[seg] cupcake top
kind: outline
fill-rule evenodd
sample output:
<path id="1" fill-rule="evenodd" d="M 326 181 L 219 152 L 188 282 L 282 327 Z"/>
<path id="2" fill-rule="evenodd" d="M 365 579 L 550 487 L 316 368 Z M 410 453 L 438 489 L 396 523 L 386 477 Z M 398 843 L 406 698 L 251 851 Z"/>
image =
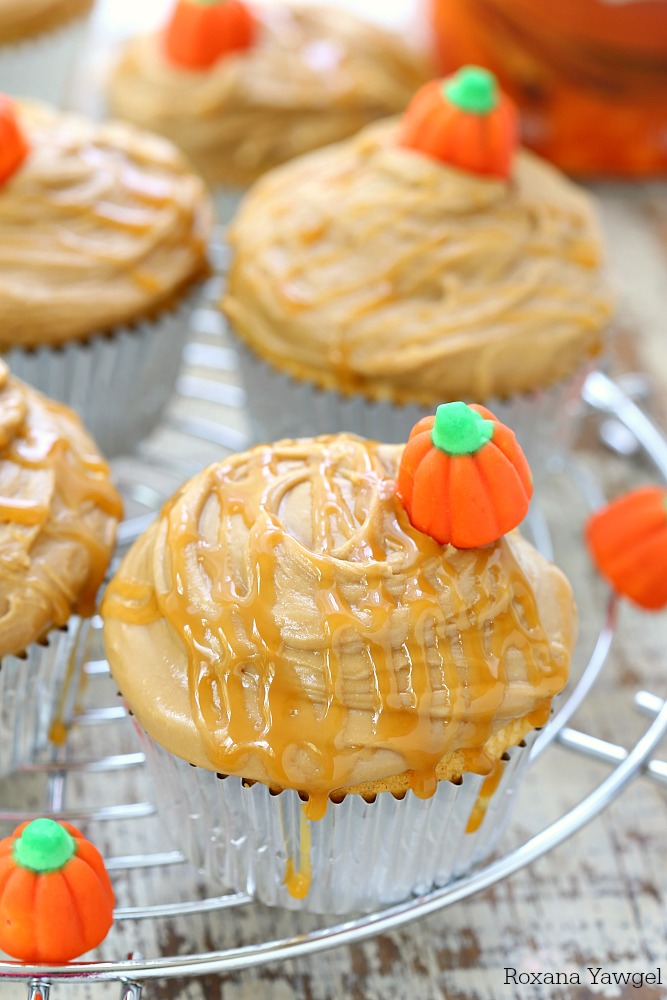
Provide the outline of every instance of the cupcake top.
<path id="1" fill-rule="evenodd" d="M 170 59 L 163 32 L 131 41 L 115 69 L 110 83 L 109 98 L 114 114 L 164 133 L 185 150 L 198 168 L 214 183 L 245 186 L 272 167 L 296 156 L 352 135 L 372 120 L 402 111 L 419 85 L 430 75 L 425 59 L 415 54 L 396 36 L 345 11 L 309 6 L 274 5 L 251 8 L 255 27 L 244 48 L 228 52 L 206 67 L 190 68 L 176 64 Z M 189 0 L 181 0 L 181 9 L 199 6 Z"/>
<path id="2" fill-rule="evenodd" d="M 497 755 L 547 719 L 552 697 L 565 685 L 576 626 L 571 590 L 565 578 L 514 530 L 485 547 L 457 549 L 414 528 L 395 489 L 403 449 L 345 434 L 262 445 L 207 468 L 183 487 L 127 555 L 104 599 L 105 639 L 113 675 L 140 724 L 166 749 L 199 767 L 307 792 L 313 801 L 336 791 L 413 790 L 429 796 L 439 778 L 457 778 L 466 770 L 488 773 Z M 511 457 L 518 446 L 508 429 L 499 444 Z"/>
<path id="3" fill-rule="evenodd" d="M 0 349 L 63 343 L 148 319 L 174 304 L 189 286 L 206 271 L 206 244 L 212 218 L 205 187 L 178 151 L 166 141 L 121 123 L 98 124 L 33 103 L 19 102 L 11 104 L 28 150 L 9 177 L 0 177 Z M 10 103 L 4 100 L 5 115 Z"/>
<path id="4" fill-rule="evenodd" d="M 117 523 L 122 513 L 121 499 L 109 480 L 109 470 L 75 414 L 67 408 L 53 402 L 10 375 L 4 361 L 0 364 L 0 656 L 22 653 L 31 643 L 42 640 L 51 628 L 64 625 L 74 611 L 90 616 L 114 546 Z"/>
<path id="5" fill-rule="evenodd" d="M 600 280 L 601 240 L 590 198 L 545 162 L 525 151 L 512 149 L 511 125 L 500 112 L 486 123 L 483 111 L 459 109 L 441 122 L 415 98 L 418 131 L 423 130 L 421 149 L 406 128 L 414 117 L 374 124 L 354 138 L 292 162 L 266 176 L 248 193 L 230 232 L 232 259 L 228 290 L 223 306 L 237 333 L 255 352 L 282 370 L 325 387 L 381 399 L 430 405 L 440 399 L 503 397 L 547 385 L 566 377 L 599 348 L 611 307 Z M 449 160 L 440 158 L 438 147 L 444 137 Z M 437 99 L 446 107 L 439 82 Z"/>
<path id="6" fill-rule="evenodd" d="M 87 13 L 93 7 L 93 0 L 0 0 L 0 44 L 19 42 L 37 35 L 58 28 L 71 19 Z"/>

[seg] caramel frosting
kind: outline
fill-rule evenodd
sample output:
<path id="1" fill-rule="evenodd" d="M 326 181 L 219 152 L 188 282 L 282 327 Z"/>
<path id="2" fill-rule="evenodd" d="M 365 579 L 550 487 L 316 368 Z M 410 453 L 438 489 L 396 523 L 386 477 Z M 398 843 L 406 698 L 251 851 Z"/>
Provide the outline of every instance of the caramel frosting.
<path id="1" fill-rule="evenodd" d="M 109 470 L 75 414 L 66 407 L 56 404 L 10 375 L 6 365 L 0 361 L 0 656 L 21 653 L 31 643 L 42 640 L 51 628 L 64 625 L 74 611 L 87 616 L 93 613 L 96 595 L 105 574 L 113 548 L 117 523 L 122 513 L 121 499 L 109 480 Z"/>
<path id="2" fill-rule="evenodd" d="M 284 166 L 261 180 L 246 197 L 229 235 L 233 254 L 228 291 L 223 306 L 237 333 L 258 354 L 286 373 L 344 393 L 359 392 L 369 397 L 429 405 L 448 399 L 486 400 L 540 388 L 568 376 L 599 348 L 611 307 L 600 280 L 601 244 L 590 198 L 542 160 L 521 150 L 510 182 L 475 176 L 398 146 L 396 121 L 374 124 L 357 137 Z"/>
<path id="3" fill-rule="evenodd" d="M 307 793 L 313 803 L 335 790 L 371 792 L 382 782 L 430 795 L 442 774 L 457 778 L 465 769 L 487 774 L 508 743 L 546 720 L 552 699 L 565 685 L 577 622 L 570 588 L 560 571 L 548 563 L 515 531 L 486 548 L 462 550 L 440 545 L 411 526 L 394 490 L 402 446 L 380 445 L 348 434 L 264 445 L 207 468 L 181 489 L 127 555 L 104 598 L 105 640 L 114 680 L 143 728 L 166 749 L 197 766 Z M 441 766 L 456 757 L 456 774 Z"/>
<path id="4" fill-rule="evenodd" d="M 61 27 L 71 20 L 88 13 L 93 5 L 93 0 L 0 0 L 0 44 L 19 42 L 32 37 Z"/>
<path id="5" fill-rule="evenodd" d="M 171 305 L 206 270 L 206 242 L 211 229 L 212 212 L 202 180 L 195 176 L 181 154 L 166 141 L 121 123 L 96 124 L 79 117 L 59 113 L 38 103 L 18 102 L 18 117 L 30 145 L 30 153 L 20 168 L 0 189 L 0 349 L 63 343 L 150 318 Z"/>
<path id="6" fill-rule="evenodd" d="M 184 71 L 169 64 L 162 51 L 162 38 L 159 34 L 131 40 L 115 69 L 110 82 L 109 101 L 114 114 L 162 133 L 179 145 L 211 182 L 244 187 L 271 168 L 298 155 L 350 136 L 373 120 L 402 111 L 417 88 L 433 74 L 425 58 L 412 52 L 400 38 L 347 12 L 319 7 L 272 6 L 255 9 L 260 31 L 257 43 L 249 50 L 220 59 L 212 69 L 201 72 Z"/>

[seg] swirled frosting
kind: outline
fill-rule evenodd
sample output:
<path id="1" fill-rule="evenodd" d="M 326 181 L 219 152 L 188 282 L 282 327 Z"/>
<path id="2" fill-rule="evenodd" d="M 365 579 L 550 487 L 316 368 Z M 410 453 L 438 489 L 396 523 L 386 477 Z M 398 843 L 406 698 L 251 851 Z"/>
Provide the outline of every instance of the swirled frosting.
<path id="1" fill-rule="evenodd" d="M 570 586 L 516 531 L 487 548 L 463 551 L 441 546 L 412 527 L 394 492 L 401 446 L 383 446 L 348 434 L 264 445 L 205 469 L 178 492 L 149 531 L 133 546 L 107 590 L 102 609 L 107 649 L 114 678 L 141 725 L 165 748 L 197 766 L 308 792 L 312 800 L 338 789 L 353 791 L 381 781 L 428 796 L 440 777 L 458 777 L 464 769 L 488 773 L 494 763 L 488 747 L 503 730 L 523 722 L 514 739 L 546 721 L 552 698 L 565 684 L 577 622 Z"/>
<path id="2" fill-rule="evenodd" d="M 0 656 L 21 653 L 29 644 L 41 640 L 51 628 L 64 625 L 74 611 L 88 616 L 94 610 L 95 598 L 109 562 L 122 509 L 120 497 L 108 479 L 108 469 L 76 415 L 66 407 L 54 403 L 10 375 L 6 365 L 0 361 Z"/>
<path id="3" fill-rule="evenodd" d="M 288 159 L 352 135 L 373 120 L 401 111 L 417 88 L 432 75 L 432 68 L 395 36 L 343 10 L 314 7 L 273 6 L 256 8 L 260 29 L 258 42 L 249 50 L 223 58 L 211 69 L 204 72 L 184 71 L 170 65 L 163 55 L 161 34 L 131 40 L 110 80 L 109 101 L 114 114 L 162 133 L 179 145 L 211 182 L 245 186 L 266 171 Z"/>
<path id="4" fill-rule="evenodd" d="M 19 41 L 59 27 L 70 20 L 86 13 L 92 8 L 93 0 L 0 0 L 0 45 Z"/>
<path id="5" fill-rule="evenodd" d="M 611 307 L 600 282 L 600 240 L 590 198 L 547 164 L 526 152 L 519 152 L 510 182 L 474 176 L 398 146 L 395 121 L 371 126 L 357 137 L 289 164 L 263 178 L 246 197 L 229 236 L 233 254 L 228 291 L 223 306 L 236 331 L 254 351 L 282 370 L 325 387 L 400 402 L 434 404 L 446 398 L 484 400 L 532 390 L 565 378 L 599 348 Z"/>
<path id="6" fill-rule="evenodd" d="M 0 189 L 0 349 L 64 342 L 148 319 L 170 305 L 206 270 L 206 247 L 212 216 L 204 186 L 178 151 L 166 141 L 121 123 L 97 124 L 75 116 L 62 114 L 37 103 L 17 103 L 20 122 L 32 149 L 19 170 Z"/>

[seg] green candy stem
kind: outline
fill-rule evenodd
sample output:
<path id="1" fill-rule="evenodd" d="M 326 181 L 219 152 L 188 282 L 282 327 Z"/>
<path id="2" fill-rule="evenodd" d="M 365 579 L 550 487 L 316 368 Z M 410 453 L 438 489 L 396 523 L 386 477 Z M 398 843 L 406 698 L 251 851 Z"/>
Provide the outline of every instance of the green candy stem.
<path id="1" fill-rule="evenodd" d="M 479 115 L 485 115 L 492 111 L 498 104 L 498 90 L 496 78 L 490 71 L 477 66 L 469 66 L 463 68 L 444 82 L 443 87 L 443 92 L 447 100 L 456 107 L 466 112 Z"/>
<path id="2" fill-rule="evenodd" d="M 43 818 L 31 822 L 23 831 L 20 838 L 15 842 L 13 850 L 14 859 L 19 866 L 39 874 L 61 870 L 75 854 L 75 841 L 66 829 L 53 820 Z"/>
<path id="3" fill-rule="evenodd" d="M 456 456 L 476 454 L 492 437 L 494 432 L 494 422 L 485 418 L 462 401 L 458 401 L 439 405 L 436 411 L 435 420 L 431 435 L 431 439 L 435 447 L 447 454 Z"/>

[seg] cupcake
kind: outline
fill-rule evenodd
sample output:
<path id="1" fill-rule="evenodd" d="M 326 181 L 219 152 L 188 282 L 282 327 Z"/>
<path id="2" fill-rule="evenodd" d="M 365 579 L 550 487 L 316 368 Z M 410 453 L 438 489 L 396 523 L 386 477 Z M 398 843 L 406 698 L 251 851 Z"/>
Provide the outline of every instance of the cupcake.
<path id="1" fill-rule="evenodd" d="M 403 441 L 413 421 L 443 398 L 486 402 L 513 426 L 533 461 L 545 452 L 539 431 L 550 437 L 567 408 L 572 380 L 600 349 L 611 306 L 601 284 L 601 241 L 591 199 L 542 160 L 516 146 L 515 108 L 484 69 L 468 68 L 447 81 L 433 81 L 418 93 L 403 119 L 374 124 L 354 138 L 292 162 L 266 176 L 249 192 L 230 231 L 231 267 L 223 308 L 243 346 L 243 367 L 256 440 L 303 431 L 346 430 Z"/>
<path id="2" fill-rule="evenodd" d="M 181 154 L 164 140 L 119 123 L 96 124 L 79 117 L 62 114 L 43 105 L 0 99 L 0 132 L 3 137 L 0 179 L 0 349 L 14 372 L 35 387 L 75 408 L 107 457 L 132 449 L 157 423 L 175 384 L 194 289 L 207 273 L 206 242 L 211 230 L 212 210 L 202 181 L 194 174 Z"/>
<path id="3" fill-rule="evenodd" d="M 228 220 L 242 190 L 265 172 L 291 158 L 352 135 L 369 122 L 403 110 L 416 89 L 431 75 L 425 59 L 412 52 L 401 39 L 343 10 L 311 6 L 271 5 L 250 8 L 237 0 L 210 3 L 203 0 L 178 0 L 163 31 L 130 41 L 113 72 L 109 87 L 109 101 L 113 114 L 158 131 L 180 146 L 217 191 L 221 219 Z"/>
<path id="4" fill-rule="evenodd" d="M 36 752 L 50 740 L 57 743 L 63 740 L 76 693 L 80 663 L 85 646 L 86 620 L 95 610 L 96 594 L 106 572 L 114 544 L 117 524 L 122 512 L 121 499 L 109 480 L 108 468 L 75 414 L 12 377 L 0 360 L 0 774 L 5 774 L 33 759 Z"/>
<path id="5" fill-rule="evenodd" d="M 534 730 L 546 723 L 552 699 L 565 685 L 577 622 L 571 590 L 564 576 L 513 529 L 525 514 L 532 489 L 530 471 L 512 432 L 484 409 L 454 402 L 417 424 L 407 446 L 381 444 L 346 434 L 287 440 L 231 456 L 203 471 L 180 490 L 126 556 L 103 599 L 104 635 L 112 673 L 138 724 L 157 791 L 159 808 L 185 853 L 212 879 L 255 896 L 264 903 L 321 912 L 351 912 L 399 900 L 459 875 L 490 853 L 503 827 Z"/>
<path id="6" fill-rule="evenodd" d="M 0 0 L 0 91 L 53 102 L 59 106 L 66 98 L 66 89 L 74 58 L 85 31 L 87 17 L 93 5 L 93 0 Z"/>

